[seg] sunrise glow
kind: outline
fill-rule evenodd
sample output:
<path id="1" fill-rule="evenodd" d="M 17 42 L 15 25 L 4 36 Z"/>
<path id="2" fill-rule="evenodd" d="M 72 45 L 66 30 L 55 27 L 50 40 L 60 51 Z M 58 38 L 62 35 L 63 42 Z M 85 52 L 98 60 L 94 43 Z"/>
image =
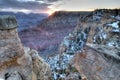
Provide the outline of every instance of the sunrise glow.
<path id="1" fill-rule="evenodd" d="M 51 10 L 51 9 L 46 12 L 46 13 L 50 15 L 54 13 L 55 11 L 56 10 Z"/>

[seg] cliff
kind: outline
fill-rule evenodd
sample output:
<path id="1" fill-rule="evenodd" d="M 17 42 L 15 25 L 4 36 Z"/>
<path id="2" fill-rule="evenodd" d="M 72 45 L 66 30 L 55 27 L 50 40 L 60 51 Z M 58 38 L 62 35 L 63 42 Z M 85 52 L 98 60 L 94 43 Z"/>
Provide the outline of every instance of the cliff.
<path id="1" fill-rule="evenodd" d="M 7 16 L 0 16 L 0 79 L 7 80 L 39 80 L 37 79 L 42 80 L 49 80 L 51 79 L 51 75 L 50 66 L 45 62 L 44 61 L 38 54 L 38 52 L 34 50 L 29 48 L 23 47 L 19 38 L 18 35 L 16 28 L 18 27 L 16 19 L 14 16 L 9 16 L 9 15 Z"/>
<path id="2" fill-rule="evenodd" d="M 39 23 L 37 27 L 29 29 L 30 30 L 25 30 L 19 33 L 19 35 L 24 46 L 27 46 L 31 48 L 35 49 L 39 51 L 39 54 L 44 56 L 53 54 L 58 53 L 58 49 L 61 42 L 63 40 L 64 36 L 66 36 L 71 32 L 72 32 L 75 27 L 77 24 L 78 20 L 80 16 L 88 15 L 91 12 L 69 12 L 63 11 L 59 11 L 54 13 L 52 13 L 54 14 L 46 18 Z"/>
<path id="3" fill-rule="evenodd" d="M 108 10 L 105 9 L 101 10 L 96 10 L 92 12 L 88 15 L 80 18 L 80 20 L 74 31 L 69 34 L 68 36 L 64 37 L 64 39 L 61 44 L 60 49 L 60 55 L 73 55 L 73 56 L 74 62 L 73 60 L 74 65 L 79 73 L 82 79 L 83 80 L 119 80 L 120 74 L 120 63 L 119 65 L 120 59 L 119 53 L 120 47 L 119 43 L 120 41 L 120 19 L 120 11 L 119 9 L 113 10 Z M 90 30 L 86 28 L 90 27 Z M 68 61 L 72 61 L 72 59 L 71 59 Z M 88 33 L 85 32 L 88 31 Z"/>
<path id="4" fill-rule="evenodd" d="M 51 66 L 53 75 L 55 80 L 61 79 L 66 80 L 119 80 L 120 74 L 120 63 L 119 65 L 120 59 L 119 53 L 120 47 L 119 43 L 120 41 L 120 26 L 119 28 L 120 20 L 119 9 L 115 10 L 110 10 L 104 9 L 102 10 L 96 10 L 85 16 L 79 17 L 80 18 L 78 24 L 73 31 L 71 31 L 68 35 L 64 37 L 63 41 L 61 43 L 59 50 L 60 50 L 60 54 L 46 58 L 46 60 Z M 54 14 L 51 16 L 55 16 Z M 58 16 L 60 16 L 59 13 Z"/>

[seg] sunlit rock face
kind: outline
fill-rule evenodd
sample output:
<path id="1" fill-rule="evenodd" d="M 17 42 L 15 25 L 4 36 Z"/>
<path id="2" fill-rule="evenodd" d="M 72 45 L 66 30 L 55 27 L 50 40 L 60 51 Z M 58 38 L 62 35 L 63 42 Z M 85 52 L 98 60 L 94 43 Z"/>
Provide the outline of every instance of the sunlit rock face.
<path id="1" fill-rule="evenodd" d="M 44 62 L 45 61 L 41 59 L 38 54 L 37 51 L 33 50 L 29 48 L 23 48 L 23 47 L 20 40 L 18 36 L 17 29 L 16 31 L 17 24 L 16 20 L 14 16 L 0 16 L 0 79 L 7 80 L 39 80 L 37 79 L 42 80 L 50 80 L 51 74 L 50 76 L 51 71 L 50 73 L 50 68 L 48 64 Z"/>

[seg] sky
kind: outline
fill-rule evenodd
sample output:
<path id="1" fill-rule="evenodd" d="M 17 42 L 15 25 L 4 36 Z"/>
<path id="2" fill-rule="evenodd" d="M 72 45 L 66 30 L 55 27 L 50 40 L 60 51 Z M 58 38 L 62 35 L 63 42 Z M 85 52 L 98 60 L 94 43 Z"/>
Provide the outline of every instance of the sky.
<path id="1" fill-rule="evenodd" d="M 20 12 L 31 13 L 29 12 L 38 13 L 46 13 L 51 14 L 56 11 L 90 11 L 96 9 L 106 8 L 111 9 L 116 8 L 120 8 L 120 0 L 0 0 L 0 11 L 5 11 Z"/>

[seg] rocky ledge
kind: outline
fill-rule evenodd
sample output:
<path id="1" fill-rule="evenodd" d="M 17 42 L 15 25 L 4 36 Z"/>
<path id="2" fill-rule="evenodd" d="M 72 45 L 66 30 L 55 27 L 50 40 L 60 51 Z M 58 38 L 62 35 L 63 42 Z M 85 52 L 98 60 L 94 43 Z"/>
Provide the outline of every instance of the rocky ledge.
<path id="1" fill-rule="evenodd" d="M 23 47 L 19 38 L 18 35 L 16 28 L 17 28 L 17 24 L 16 20 L 14 16 L 0 16 L 0 80 L 51 80 L 51 75 L 50 66 L 39 56 L 37 51 L 26 47 Z"/>
<path id="2" fill-rule="evenodd" d="M 79 59 L 78 63 L 79 67 L 78 67 L 81 73 L 84 73 L 82 74 L 86 75 L 87 79 L 90 80 L 119 80 L 120 76 L 120 62 L 119 58 L 120 58 L 119 54 L 120 48 L 111 47 L 103 45 L 87 44 L 87 46 L 85 48 L 83 53 L 79 55 Z"/>

